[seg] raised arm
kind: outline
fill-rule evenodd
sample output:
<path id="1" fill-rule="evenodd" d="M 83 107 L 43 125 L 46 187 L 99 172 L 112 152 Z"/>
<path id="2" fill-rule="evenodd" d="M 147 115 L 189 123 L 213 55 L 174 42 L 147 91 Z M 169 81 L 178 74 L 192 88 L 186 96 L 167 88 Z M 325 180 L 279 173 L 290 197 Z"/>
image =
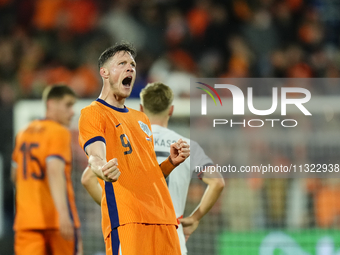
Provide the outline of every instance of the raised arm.
<path id="1" fill-rule="evenodd" d="M 117 181 L 120 174 L 118 167 L 117 159 L 112 159 L 107 162 L 106 156 L 106 152 L 105 127 L 104 129 L 105 117 L 99 111 L 93 108 L 89 107 L 82 109 L 78 124 L 79 128 L 79 141 L 80 145 L 84 150 L 88 156 L 88 164 L 96 176 L 101 179 L 108 182 L 113 182 Z"/>
<path id="2" fill-rule="evenodd" d="M 189 144 L 185 141 L 181 139 L 180 139 L 175 143 L 171 144 L 170 149 L 170 156 L 160 164 L 160 166 L 165 178 L 171 173 L 173 169 L 186 160 L 190 155 L 190 148 Z"/>
<path id="3" fill-rule="evenodd" d="M 191 214 L 190 216 L 179 220 L 183 227 L 184 234 L 187 241 L 190 236 L 197 228 L 201 219 L 213 206 L 216 202 L 220 195 L 224 187 L 225 183 L 223 178 L 220 173 L 205 173 L 203 176 L 202 181 L 208 185 L 202 198 L 199 205 L 197 207 Z"/>

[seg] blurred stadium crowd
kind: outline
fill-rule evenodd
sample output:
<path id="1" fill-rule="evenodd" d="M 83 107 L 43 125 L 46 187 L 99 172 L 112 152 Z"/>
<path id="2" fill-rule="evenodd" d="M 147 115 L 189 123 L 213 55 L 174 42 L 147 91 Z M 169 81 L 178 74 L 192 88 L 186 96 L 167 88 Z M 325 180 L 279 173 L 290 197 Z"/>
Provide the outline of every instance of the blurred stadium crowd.
<path id="1" fill-rule="evenodd" d="M 98 57 L 102 50 L 118 41 L 125 40 L 132 42 L 139 51 L 138 61 L 138 77 L 132 97 L 138 97 L 140 89 L 149 81 L 160 80 L 172 87 L 177 96 L 188 96 L 190 88 L 181 85 L 193 77 L 339 77 L 340 59 L 340 37 L 336 31 L 340 31 L 340 3 L 335 0 L 236 0 L 229 1 L 197 0 L 184 1 L 166 0 L 144 1 L 131 0 L 127 1 L 81 0 L 0 0 L 0 95 L 3 104 L 9 104 L 19 98 L 38 98 L 46 84 L 61 82 L 67 83 L 82 97 L 95 97 L 100 89 L 96 65 Z"/>

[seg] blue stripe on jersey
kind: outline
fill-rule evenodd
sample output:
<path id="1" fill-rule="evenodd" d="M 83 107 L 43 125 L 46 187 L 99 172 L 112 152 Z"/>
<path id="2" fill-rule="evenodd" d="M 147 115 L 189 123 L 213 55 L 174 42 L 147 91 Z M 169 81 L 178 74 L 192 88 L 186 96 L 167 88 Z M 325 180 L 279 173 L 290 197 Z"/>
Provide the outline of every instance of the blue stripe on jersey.
<path id="1" fill-rule="evenodd" d="M 124 108 L 120 108 L 113 106 L 109 104 L 105 101 L 101 99 L 97 98 L 96 101 L 101 103 L 106 106 L 109 107 L 114 110 L 120 112 L 129 112 L 129 109 L 124 106 Z"/>
<path id="2" fill-rule="evenodd" d="M 105 182 L 105 189 L 106 199 L 109 215 L 111 226 L 111 228 L 112 230 L 116 228 L 120 225 L 119 222 L 118 212 L 114 190 L 113 184 L 110 182 Z"/>
<path id="3" fill-rule="evenodd" d="M 119 250 L 120 242 L 117 228 L 116 228 L 111 231 L 111 239 L 112 251 L 112 255 L 119 255 Z"/>
<path id="4" fill-rule="evenodd" d="M 86 151 L 86 147 L 91 144 L 97 141 L 101 141 L 105 143 L 106 145 L 106 141 L 104 137 L 100 136 L 95 136 L 97 137 L 94 137 L 90 139 L 85 143 L 83 148 L 86 154 L 87 154 Z"/>

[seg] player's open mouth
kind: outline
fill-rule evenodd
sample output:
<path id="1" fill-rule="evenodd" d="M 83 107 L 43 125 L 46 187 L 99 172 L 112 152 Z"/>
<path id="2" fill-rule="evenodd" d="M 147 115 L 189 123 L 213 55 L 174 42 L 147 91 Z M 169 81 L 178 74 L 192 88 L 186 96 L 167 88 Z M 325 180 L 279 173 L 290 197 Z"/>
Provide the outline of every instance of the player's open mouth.
<path id="1" fill-rule="evenodd" d="M 125 78 L 124 78 L 122 82 L 123 85 L 127 87 L 130 87 L 132 79 L 132 78 L 133 77 L 129 76 Z"/>

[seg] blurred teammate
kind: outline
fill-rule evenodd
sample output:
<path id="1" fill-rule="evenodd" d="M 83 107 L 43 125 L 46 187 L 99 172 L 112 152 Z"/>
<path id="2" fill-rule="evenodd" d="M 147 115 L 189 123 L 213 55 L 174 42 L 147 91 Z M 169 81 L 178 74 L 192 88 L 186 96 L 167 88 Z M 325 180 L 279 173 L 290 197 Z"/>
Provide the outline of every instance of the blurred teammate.
<path id="1" fill-rule="evenodd" d="M 167 128 L 169 119 L 173 112 L 174 106 L 172 105 L 173 97 L 173 92 L 169 87 L 161 83 L 150 83 L 140 92 L 141 104 L 141 111 L 145 112 L 149 118 L 152 125 L 156 155 L 159 162 L 160 162 L 169 155 L 169 144 L 178 139 L 182 139 L 190 143 L 191 149 L 191 154 L 190 158 L 194 163 L 195 166 L 206 166 L 214 164 L 210 158 L 206 155 L 201 147 L 195 142 L 190 140 Z M 191 177 L 195 169 L 190 167 L 190 161 L 187 160 L 174 170 L 166 179 L 177 217 L 181 223 L 177 231 L 179 236 L 181 247 L 181 251 L 183 255 L 187 253 L 185 242 L 189 237 L 197 228 L 201 218 L 209 211 L 219 197 L 224 185 L 224 181 L 220 173 L 201 173 L 199 177 L 208 185 L 205 193 L 199 205 L 189 217 L 183 218 L 186 200 Z"/>
<path id="2" fill-rule="evenodd" d="M 126 98 L 130 95 L 136 76 L 135 50 L 128 44 L 118 44 L 107 49 L 100 55 L 99 62 L 100 74 L 103 81 L 103 87 L 99 98 L 90 105 L 82 110 L 79 122 L 79 143 L 89 157 L 89 167 L 83 175 L 82 183 L 97 203 L 101 202 L 102 216 L 102 227 L 106 248 L 106 254 L 143 255 L 155 255 L 166 254 L 173 255 L 180 254 L 180 247 L 176 229 L 177 221 L 169 192 L 166 185 L 165 178 L 174 168 L 185 160 L 190 154 L 189 145 L 181 140 L 171 145 L 171 152 L 169 157 L 159 165 L 154 151 L 150 122 L 144 113 L 128 108 L 124 104 Z M 103 192 L 100 198 L 100 189 L 94 179 L 90 170 L 98 177 Z"/>
<path id="3" fill-rule="evenodd" d="M 17 134 L 14 152 L 12 156 L 13 162 L 11 177 L 16 189 L 16 212 L 14 225 L 15 235 L 15 255 L 79 255 L 83 254 L 79 228 L 80 224 L 76 208 L 73 188 L 71 180 L 71 166 L 72 162 L 71 147 L 71 134 L 67 128 L 74 114 L 73 107 L 76 100 L 75 94 L 69 87 L 62 85 L 56 85 L 45 89 L 43 96 L 46 106 L 46 118 L 32 121 L 27 128 Z"/>

